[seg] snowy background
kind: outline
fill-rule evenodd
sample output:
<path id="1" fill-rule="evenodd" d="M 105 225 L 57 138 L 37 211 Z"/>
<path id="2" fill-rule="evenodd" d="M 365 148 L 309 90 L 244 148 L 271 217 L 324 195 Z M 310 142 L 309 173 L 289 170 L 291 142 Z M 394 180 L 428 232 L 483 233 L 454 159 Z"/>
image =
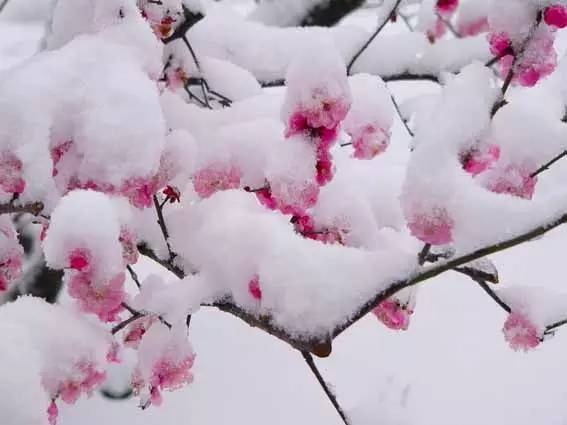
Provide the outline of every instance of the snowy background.
<path id="1" fill-rule="evenodd" d="M 463 425 L 484 423 L 504 425 L 567 424 L 567 330 L 560 330 L 555 337 L 528 354 L 512 351 L 505 342 L 501 330 L 506 315 L 471 280 L 451 272 L 422 285 L 412 324 L 407 332 L 392 332 L 370 315 L 339 337 L 334 344 L 332 357 L 316 361 L 356 425 Z M 97 425 L 102 424 L 157 425 L 195 424 L 218 425 L 341 424 L 339 418 L 309 371 L 299 353 L 280 342 L 219 311 L 202 309 L 192 320 L 191 340 L 198 355 L 194 368 L 195 382 L 184 389 L 165 396 L 163 406 L 142 411 L 137 408 L 137 400 L 111 401 L 97 395 L 72 407 L 62 406 L 61 425 Z M 564 262 L 567 229 L 559 229 L 540 239 L 491 258 L 499 268 L 501 286 L 522 285 L 544 287 L 566 293 Z M 32 55 L 40 46 L 47 3 L 43 0 L 12 0 L 0 18 L 0 68 L 7 68 Z M 408 136 L 399 120 L 394 128 L 391 148 L 386 155 L 388 162 L 403 164 L 408 158 Z M 409 94 L 437 90 L 436 86 L 425 83 L 394 83 L 389 87 L 400 101 Z M 363 9 L 348 17 L 344 23 L 373 28 L 376 24 L 375 10 Z M 567 164 L 556 167 L 541 179 L 541 186 L 566 179 Z M 136 268 L 141 276 L 161 271 L 144 259 Z M 245 14 L 251 3 L 234 1 L 237 10 Z M 122 371 L 118 371 L 115 384 L 119 386 Z M 396 24 L 387 31 L 400 31 Z M 559 48 L 566 42 L 560 39 Z"/>

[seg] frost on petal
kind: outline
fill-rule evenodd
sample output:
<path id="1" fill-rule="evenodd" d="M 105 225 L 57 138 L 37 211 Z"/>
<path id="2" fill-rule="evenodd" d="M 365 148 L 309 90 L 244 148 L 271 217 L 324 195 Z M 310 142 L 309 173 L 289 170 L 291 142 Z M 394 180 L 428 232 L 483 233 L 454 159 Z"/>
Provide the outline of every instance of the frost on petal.
<path id="1" fill-rule="evenodd" d="M 218 191 L 224 190 L 235 189 L 240 186 L 241 174 L 239 169 L 235 166 L 231 164 L 218 163 L 214 163 L 196 172 L 193 178 L 194 189 L 201 198 L 208 198 Z"/>
<path id="2" fill-rule="evenodd" d="M 41 362 L 37 363 L 31 361 L 25 366 L 30 368 L 39 367 L 41 379 L 41 387 L 49 399 L 61 398 L 65 403 L 74 403 L 82 395 L 90 395 L 104 381 L 107 354 L 112 344 L 112 340 L 105 329 L 90 322 L 76 312 L 57 305 L 51 305 L 40 299 L 29 297 L 22 297 L 16 301 L 0 308 L 0 322 L 5 325 L 9 324 L 17 328 L 19 334 L 27 334 Z M 46 421 L 48 404 L 46 400 L 43 414 Z M 20 353 L 25 353 L 24 344 Z M 52 406 L 51 411 L 52 417 L 55 413 Z M 29 391 L 36 391 L 32 386 Z M 24 392 L 19 392 L 20 397 Z M 6 375 L 2 374 L 5 380 Z"/>
<path id="3" fill-rule="evenodd" d="M 138 364 L 133 375 L 132 382 L 135 393 L 141 397 L 141 405 L 146 406 L 153 403 L 158 405 L 162 402 L 161 391 L 166 390 L 173 391 L 191 383 L 193 379 L 191 369 L 195 359 L 195 355 L 187 338 L 184 324 L 170 329 L 161 323 L 151 326 L 144 336 L 138 348 Z"/>
<path id="4" fill-rule="evenodd" d="M 61 199 L 51 216 L 51 221 L 44 245 L 46 259 L 49 266 L 56 269 L 72 268 L 81 271 L 91 271 L 96 276 L 111 276 L 122 270 L 122 247 L 119 241 L 120 237 L 120 225 L 116 213 L 110 200 L 103 194 L 92 191 L 75 191 Z"/>
<path id="5" fill-rule="evenodd" d="M 529 319 L 528 317 L 518 312 L 511 312 L 504 323 L 503 332 L 506 340 L 512 349 L 516 351 L 522 350 L 527 351 L 536 347 L 541 343 L 541 333 Z"/>
<path id="6" fill-rule="evenodd" d="M 0 293 L 7 290 L 10 284 L 16 280 L 20 276 L 22 268 L 22 262 L 24 251 L 18 240 L 14 226 L 11 220 L 8 216 L 0 216 Z"/>
<path id="7" fill-rule="evenodd" d="M 563 28 L 567 27 L 567 6 L 560 4 L 555 4 L 546 8 L 544 12 L 544 19 L 545 23 L 551 26 L 558 28 Z"/>
<path id="8" fill-rule="evenodd" d="M 442 245 L 452 242 L 453 238 L 452 234 L 453 222 L 446 209 L 442 207 L 433 207 L 426 210 L 420 210 L 410 211 L 407 216 L 408 226 L 412 234 L 423 242 L 433 245 Z"/>
<path id="9" fill-rule="evenodd" d="M 489 168 L 495 163 L 497 162 L 500 156 L 500 148 L 496 145 L 489 144 L 471 148 L 471 149 L 460 155 L 460 160 L 464 170 L 473 176 L 475 176 L 483 172 Z"/>
<path id="10" fill-rule="evenodd" d="M 393 330 L 407 330 L 409 326 L 410 316 L 413 312 L 413 311 L 405 306 L 401 305 L 397 299 L 386 299 L 379 304 L 372 312 L 384 325 Z"/>

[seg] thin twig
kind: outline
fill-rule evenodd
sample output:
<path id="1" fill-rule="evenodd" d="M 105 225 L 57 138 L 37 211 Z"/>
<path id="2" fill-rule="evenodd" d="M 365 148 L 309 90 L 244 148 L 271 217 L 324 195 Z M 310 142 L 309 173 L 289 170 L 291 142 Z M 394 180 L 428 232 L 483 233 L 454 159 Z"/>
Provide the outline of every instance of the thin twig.
<path id="1" fill-rule="evenodd" d="M 205 16 L 200 13 L 194 13 L 190 11 L 187 7 L 183 5 L 183 11 L 184 19 L 171 36 L 161 41 L 165 44 L 168 44 L 184 36 L 191 27 L 201 20 Z"/>
<path id="2" fill-rule="evenodd" d="M 359 308 L 359 310 L 347 321 L 335 329 L 333 333 L 333 338 L 335 338 L 375 308 L 380 302 L 405 288 L 413 286 L 419 283 L 437 276 L 447 271 L 466 264 L 470 262 L 524 243 L 543 235 L 549 231 L 561 225 L 567 223 L 567 212 L 546 224 L 540 225 L 529 231 L 504 241 L 490 245 L 472 252 L 425 269 L 408 278 L 394 282 L 387 288 L 381 291 Z"/>
<path id="3" fill-rule="evenodd" d="M 199 61 L 190 43 L 185 34 L 183 34 L 181 38 L 188 49 L 198 71 L 201 76 L 200 80 L 200 84 L 206 106 L 207 108 L 212 109 L 212 107 L 209 102 L 208 95 L 208 85 L 204 79 L 202 69 Z"/>
<path id="4" fill-rule="evenodd" d="M 463 37 L 462 36 L 454 27 L 450 21 L 450 20 L 444 18 L 441 14 L 437 13 L 436 14 L 438 18 L 449 30 L 453 35 L 454 37 L 459 39 Z"/>
<path id="5" fill-rule="evenodd" d="M 567 156 L 567 150 L 566 150 L 561 153 L 545 164 L 543 165 L 531 174 L 530 175 L 531 179 L 537 176 L 546 170 L 548 170 L 552 165 L 560 160 L 566 156 Z"/>
<path id="6" fill-rule="evenodd" d="M 418 256 L 418 262 L 421 267 L 426 262 L 429 252 L 431 248 L 431 244 L 427 243 L 426 243 L 421 251 Z"/>
<path id="7" fill-rule="evenodd" d="M 414 30 L 411 24 L 408 16 L 399 12 L 398 11 L 398 15 L 402 20 L 410 32 L 413 32 Z"/>
<path id="8" fill-rule="evenodd" d="M 392 94 L 391 95 L 391 99 L 395 109 L 401 121 L 409 135 L 413 138 L 415 135 L 414 133 L 409 126 L 407 121 L 403 115 L 399 106 L 399 105 Z"/>
<path id="9" fill-rule="evenodd" d="M 39 215 L 44 208 L 44 204 L 41 202 L 34 202 L 26 204 L 18 205 L 14 205 L 12 202 L 4 204 L 0 204 L 0 215 L 6 214 L 17 213 L 28 213 L 32 214 L 36 216 Z"/>
<path id="10" fill-rule="evenodd" d="M 131 316 L 127 319 L 121 322 L 112 328 L 111 333 L 114 335 L 123 329 L 130 324 L 139 319 L 143 317 L 144 317 L 144 313 L 137 312 Z"/>
<path id="11" fill-rule="evenodd" d="M 439 76 L 432 74 L 416 74 L 408 72 L 401 72 L 403 73 L 380 76 L 384 82 L 414 81 L 420 82 L 421 81 L 428 81 L 439 84 L 440 83 Z M 265 88 L 280 87 L 285 86 L 285 79 L 275 79 L 268 81 L 259 81 L 262 87 Z"/>
<path id="12" fill-rule="evenodd" d="M 378 27 L 370 37 L 361 47 L 355 54 L 352 58 L 347 67 L 347 75 L 350 75 L 353 66 L 356 61 L 360 56 L 367 48 L 377 36 L 385 27 L 390 20 L 396 15 L 397 10 L 402 0 L 396 0 L 396 2 L 392 8 L 390 12 L 385 18 L 384 20 Z"/>
<path id="13" fill-rule="evenodd" d="M 472 279 L 476 281 L 482 289 L 494 300 L 496 304 L 498 304 L 505 312 L 509 313 L 512 311 L 511 307 L 502 300 L 490 287 L 486 282 L 480 279 Z"/>
<path id="14" fill-rule="evenodd" d="M 3 0 L 1 4 L 0 2 L 0 14 L 3 11 L 9 2 L 11 0 Z"/>
<path id="15" fill-rule="evenodd" d="M 345 425 L 350 425 L 350 423 L 346 416 L 335 395 L 329 387 L 325 381 L 317 367 L 313 358 L 311 354 L 302 350 L 302 355 L 305 361 L 314 375 L 335 409 L 341 418 Z"/>
<path id="16" fill-rule="evenodd" d="M 154 195 L 153 198 L 156 211 L 158 219 L 158 223 L 159 225 L 165 240 L 169 255 L 169 260 L 172 261 L 176 256 L 173 252 L 170 245 L 169 240 L 169 233 L 164 219 L 163 212 L 156 195 Z"/>
<path id="17" fill-rule="evenodd" d="M 134 269 L 133 269 L 131 265 L 127 265 L 126 267 L 132 279 L 138 288 L 139 289 L 141 288 L 141 284 L 138 276 Z"/>

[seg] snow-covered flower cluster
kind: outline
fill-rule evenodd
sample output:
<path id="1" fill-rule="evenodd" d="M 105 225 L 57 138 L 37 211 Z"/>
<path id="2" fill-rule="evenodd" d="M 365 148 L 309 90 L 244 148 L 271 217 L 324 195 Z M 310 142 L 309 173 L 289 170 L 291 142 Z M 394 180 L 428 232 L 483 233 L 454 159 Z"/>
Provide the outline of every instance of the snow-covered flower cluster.
<path id="1" fill-rule="evenodd" d="M 381 17 L 400 15 L 413 31 L 409 34 L 366 34 L 355 28 L 275 28 L 225 12 L 226 4 L 208 8 L 193 0 L 56 0 L 41 53 L 6 71 L 0 81 L 0 292 L 19 295 L 27 266 L 15 223 L 29 225 L 48 268 L 62 271 L 66 306 L 55 306 L 27 297 L 0 308 L 0 359 L 11 386 L 35 397 L 41 409 L 26 411 L 12 396 L 0 397 L 0 410 L 28 425 L 56 424 L 59 402 L 71 404 L 100 387 L 108 363 L 119 361 L 121 349 L 132 350 L 137 361 L 130 381 L 142 407 L 162 404 L 163 393 L 192 383 L 195 358 L 187 327 L 201 305 L 216 306 L 277 336 L 296 348 L 329 354 L 332 339 L 369 311 L 390 330 L 408 330 L 416 305 L 416 284 L 443 271 L 435 262 L 449 259 L 451 267 L 481 283 L 496 275 L 469 261 L 544 233 L 567 208 L 565 189 L 546 186 L 539 175 L 562 157 L 567 145 L 565 66 L 557 66 L 556 35 L 567 23 L 567 4 L 557 0 L 425 0 L 421 2 L 382 2 Z M 509 314 L 503 329 L 505 339 L 515 351 L 538 347 L 551 324 L 525 307 L 501 303 Z M 438 91 L 397 103 L 388 81 L 424 79 L 440 84 Z M 142 254 L 176 274 L 179 279 L 138 278 L 134 269 Z M 30 365 L 20 383 L 9 372 L 23 368 Z M 10 353 L 10 343 L 27 352 L 20 358 Z M 402 12 L 417 13 L 417 27 L 410 18 Z M 393 136 L 403 130 L 411 142 Z M 261 89 L 281 83 L 282 89 Z"/>

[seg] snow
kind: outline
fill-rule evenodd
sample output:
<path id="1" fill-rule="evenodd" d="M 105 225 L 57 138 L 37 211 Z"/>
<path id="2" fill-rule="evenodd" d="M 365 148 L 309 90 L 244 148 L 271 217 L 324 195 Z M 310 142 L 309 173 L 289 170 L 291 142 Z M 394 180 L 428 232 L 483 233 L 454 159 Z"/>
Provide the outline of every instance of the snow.
<path id="1" fill-rule="evenodd" d="M 181 324 L 188 313 L 194 313 L 189 336 L 197 354 L 194 383 L 182 392 L 164 395 L 164 407 L 140 413 L 132 402 L 112 403 L 98 398 L 62 411 L 62 425 L 125 422 L 147 425 L 185 422 L 222 423 L 341 423 L 296 351 L 264 334 L 247 328 L 235 319 L 198 304 L 229 298 L 251 313 L 270 315 L 274 323 L 297 336 L 322 337 L 349 318 L 359 306 L 394 279 L 415 273 L 420 243 L 409 235 L 403 215 L 412 214 L 412 201 L 425 208 L 443 206 L 450 215 L 454 253 L 458 255 L 517 234 L 563 213 L 567 208 L 567 194 L 561 185 L 566 173 L 560 165 L 540 177 L 533 200 L 496 192 L 494 182 L 512 166 L 531 171 L 564 148 L 562 78 L 550 79 L 533 91 L 513 90 L 507 104 L 491 123 L 490 110 L 499 93 L 491 71 L 477 62 L 456 75 L 443 75 L 443 91 L 389 84 L 396 98 L 423 92 L 427 97 L 411 105 L 416 133 L 406 183 L 402 185 L 410 140 L 393 112 L 386 86 L 380 79 L 358 74 L 350 80 L 353 119 L 374 120 L 392 132 L 392 147 L 380 156 L 365 162 L 352 158 L 352 148 L 333 146 L 334 179 L 321 189 L 319 203 L 310 213 L 317 225 L 347 230 L 346 247 L 300 238 L 287 217 L 263 208 L 252 194 L 235 190 L 219 191 L 201 201 L 193 189 L 199 171 L 219 162 L 239 167 L 237 186 L 261 187 L 268 180 L 277 196 L 299 204 L 297 187 L 313 178 L 314 151 L 301 136 L 285 138 L 280 113 L 284 92 L 261 92 L 254 78 L 273 79 L 291 75 L 284 120 L 299 102 L 312 106 L 309 90 L 320 80 L 320 71 L 332 70 L 330 87 L 349 100 L 343 66 L 365 34 L 341 24 L 331 35 L 320 29 L 293 30 L 284 43 L 282 31 L 233 17 L 210 14 L 191 31 L 206 77 L 214 90 L 221 90 L 235 101 L 232 108 L 209 111 L 185 104 L 171 92 L 153 84 L 161 67 L 152 46 L 132 50 L 134 28 L 108 21 L 104 4 L 95 14 L 107 37 L 117 40 L 116 52 L 127 58 L 128 65 L 112 67 L 100 91 L 93 82 L 77 144 L 96 162 L 84 164 L 84 174 L 117 183 L 131 176 L 153 177 L 167 163 L 173 175 L 166 180 L 182 188 L 182 204 L 166 205 L 165 220 L 172 231 L 171 246 L 179 255 L 175 263 L 199 275 L 177 280 L 144 261 L 134 266 L 143 277 L 141 294 L 131 299 L 136 308 L 161 314 L 169 321 Z M 501 330 L 506 315 L 471 281 L 451 272 L 420 288 L 410 330 L 395 335 L 370 315 L 337 339 L 331 359 L 318 361 L 355 424 L 505 423 L 564 423 L 566 415 L 561 374 L 562 331 L 530 354 L 512 353 L 506 346 Z M 153 210 L 135 210 L 125 202 L 78 190 L 62 199 L 48 197 L 55 207 L 46 243 L 48 262 L 59 268 L 67 267 L 69 243 L 58 247 L 60 239 L 79 236 L 114 274 L 124 267 L 118 236 L 124 223 L 131 221 L 135 233 L 166 259 L 168 253 Z M 560 256 L 566 233 L 561 231 L 494 257 L 504 289 L 495 288 L 515 309 L 526 310 L 539 327 L 562 318 L 565 305 Z M 484 35 L 464 40 L 449 39 L 430 46 L 422 35 L 412 34 L 391 65 L 381 59 L 389 45 L 384 33 L 369 50 L 379 54 L 357 62 L 356 72 L 395 73 L 457 71 L 474 57 L 483 63 L 488 57 Z M 328 56 L 327 66 L 311 68 L 306 75 L 292 65 L 310 36 L 314 45 L 338 46 L 340 55 Z M 495 143 L 501 154 L 490 171 L 474 177 L 463 169 L 460 154 Z M 152 366 L 160 357 L 150 339 L 167 339 L 173 335 L 161 324 L 151 330 L 141 357 L 144 381 L 152 381 Z M 33 187 L 53 170 L 47 165 L 24 162 L 26 181 Z M 253 43 L 264 35 L 285 52 L 270 52 L 265 61 L 256 61 Z M 188 365 L 193 363 L 191 346 L 182 338 L 184 355 L 166 358 L 182 365 L 181 378 L 189 381 Z M 30 347 L 34 344 L 1 323 L 8 342 Z M 44 425 L 38 411 L 28 410 L 16 424 Z M 81 48 L 94 46 L 100 27 L 94 26 L 91 34 L 79 38 Z M 204 38 L 210 22 L 225 23 L 218 38 Z M 135 88 L 124 92 L 111 83 L 133 75 Z M 23 371 L 21 380 L 37 386 L 38 368 Z M 132 103 L 133 116 L 121 116 L 123 94 Z M 241 75 L 246 84 L 222 84 L 230 73 Z M 261 299 L 251 295 L 249 282 L 258 277 Z M 371 97 L 355 86 L 366 77 Z M 131 134 L 122 123 L 135 121 L 141 125 Z M 0 351 L 10 364 L 21 365 L 8 351 Z M 75 42 L 62 38 L 63 49 L 72 49 Z M 38 364 L 31 347 L 25 361 Z M 50 161 L 47 144 L 42 160 Z M 115 105 L 107 115 L 101 106 Z M 405 205 L 403 211 L 398 200 L 402 192 Z M 92 73 L 108 71 L 100 65 Z M 23 148 L 22 159 L 32 160 Z M 81 146 L 81 135 L 90 140 Z M 6 131 L 6 146 L 12 146 Z M 339 145 L 347 136 L 339 134 Z M 25 193 L 31 200 L 37 193 Z"/>

